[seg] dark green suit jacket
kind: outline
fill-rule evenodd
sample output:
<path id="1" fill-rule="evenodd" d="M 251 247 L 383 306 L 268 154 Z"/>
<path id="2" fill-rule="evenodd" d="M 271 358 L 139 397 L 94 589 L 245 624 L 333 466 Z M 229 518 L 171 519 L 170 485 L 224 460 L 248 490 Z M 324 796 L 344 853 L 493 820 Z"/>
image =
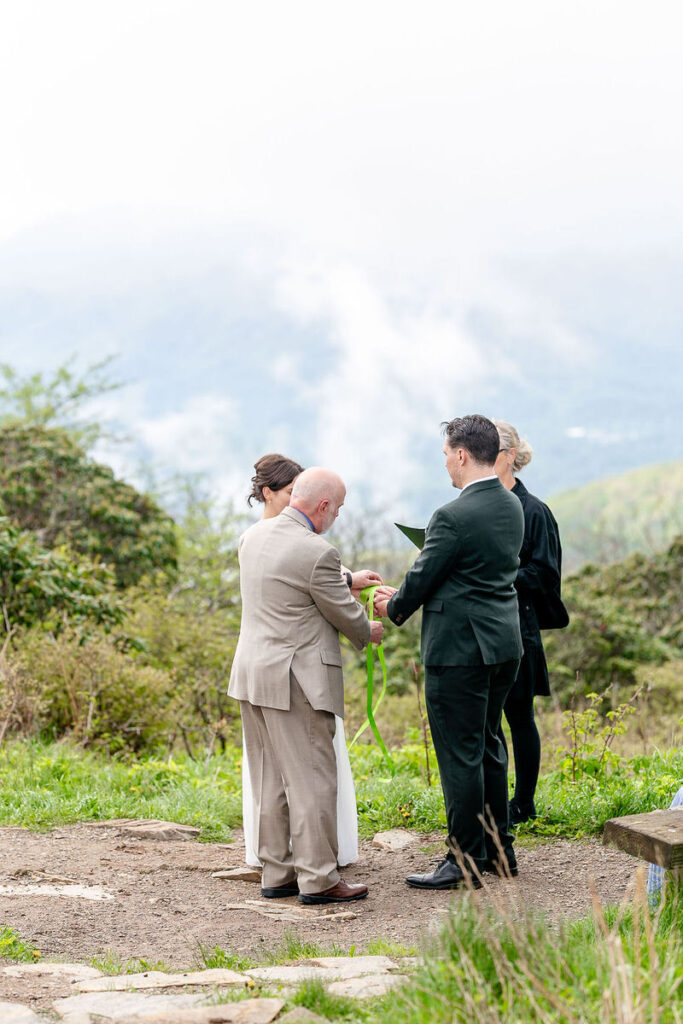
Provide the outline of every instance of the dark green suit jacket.
<path id="1" fill-rule="evenodd" d="M 521 639 L 517 595 L 514 584 L 517 573 L 524 529 L 524 517 L 520 501 L 495 478 L 475 482 L 466 487 L 457 499 L 441 507 L 434 513 L 427 529 L 424 547 L 397 592 L 390 600 L 387 611 L 390 619 L 399 626 L 422 605 L 423 609 L 421 653 L 423 663 L 430 666 L 494 664 L 521 658 L 523 651 Z"/>

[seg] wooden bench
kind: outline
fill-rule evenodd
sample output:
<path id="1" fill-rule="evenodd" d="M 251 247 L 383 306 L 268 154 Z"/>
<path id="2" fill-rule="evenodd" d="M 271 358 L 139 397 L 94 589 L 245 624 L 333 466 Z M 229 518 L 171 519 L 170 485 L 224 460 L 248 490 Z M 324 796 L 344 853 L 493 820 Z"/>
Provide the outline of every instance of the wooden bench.
<path id="1" fill-rule="evenodd" d="M 683 877 L 683 806 L 611 819 L 605 825 L 602 844 L 614 846 L 631 855 L 675 872 L 677 876 Z"/>

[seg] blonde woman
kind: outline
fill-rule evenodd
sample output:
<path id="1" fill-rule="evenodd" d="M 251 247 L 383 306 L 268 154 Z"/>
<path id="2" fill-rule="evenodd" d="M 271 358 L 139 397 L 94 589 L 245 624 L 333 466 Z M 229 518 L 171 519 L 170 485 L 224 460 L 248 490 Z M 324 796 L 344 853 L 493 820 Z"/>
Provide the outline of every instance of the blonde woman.
<path id="1" fill-rule="evenodd" d="M 568 616 L 560 597 L 561 571 L 561 547 L 558 526 L 549 508 L 529 491 L 516 476 L 531 460 L 533 450 L 527 441 L 521 439 L 516 429 L 506 421 L 494 420 L 500 438 L 500 448 L 494 469 L 503 485 L 517 495 L 523 507 L 525 523 L 523 544 L 520 553 L 520 565 L 515 584 L 518 596 L 521 629 L 524 652 L 517 679 L 504 705 L 504 712 L 510 728 L 515 762 L 515 792 L 510 804 L 510 826 L 536 817 L 534 797 L 540 766 L 541 743 L 534 715 L 534 695 L 550 696 L 550 683 L 540 630 L 544 628 L 562 628 L 568 624 Z"/>

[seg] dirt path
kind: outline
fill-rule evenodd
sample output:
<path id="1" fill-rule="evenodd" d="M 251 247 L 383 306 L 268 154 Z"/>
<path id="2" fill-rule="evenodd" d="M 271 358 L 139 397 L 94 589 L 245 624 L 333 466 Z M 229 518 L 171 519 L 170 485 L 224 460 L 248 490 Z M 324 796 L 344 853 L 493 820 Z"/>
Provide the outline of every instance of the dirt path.
<path id="1" fill-rule="evenodd" d="M 194 841 L 152 841 L 125 837 L 119 830 L 80 825 L 39 833 L 13 828 L 0 828 L 0 923 L 15 928 L 23 939 L 35 943 L 44 958 L 86 962 L 111 952 L 124 961 L 137 956 L 151 962 L 162 961 L 169 968 L 185 968 L 198 963 L 198 944 L 245 953 L 260 961 L 289 931 L 303 939 L 363 952 L 371 940 L 380 938 L 410 946 L 418 942 L 458 894 L 415 890 L 404 885 L 405 874 L 428 869 L 441 852 L 440 836 L 424 836 L 412 847 L 397 853 L 385 852 L 364 841 L 359 862 L 343 872 L 346 880 L 367 882 L 371 894 L 365 901 L 329 910 L 353 910 L 352 919 L 306 919 L 293 923 L 260 916 L 254 907 L 227 908 L 261 896 L 257 883 L 212 878 L 212 872 L 243 865 L 243 846 L 239 833 L 231 844 L 204 844 Z M 592 841 L 577 843 L 558 841 L 545 845 L 518 849 L 520 877 L 510 882 L 490 876 L 491 893 L 481 892 L 476 897 L 485 901 L 504 891 L 513 891 L 520 905 L 548 912 L 555 918 L 578 916 L 590 909 L 592 882 L 603 902 L 618 902 L 624 895 L 637 864 L 632 858 Z M 27 982 L 0 976 L 0 999 L 29 998 L 40 1006 L 41 990 L 27 991 Z M 104 897 L 96 900 L 62 895 L 39 895 L 29 887 L 62 886 L 72 883 L 84 886 L 86 894 Z M 296 900 L 280 901 L 296 911 L 300 906 Z"/>

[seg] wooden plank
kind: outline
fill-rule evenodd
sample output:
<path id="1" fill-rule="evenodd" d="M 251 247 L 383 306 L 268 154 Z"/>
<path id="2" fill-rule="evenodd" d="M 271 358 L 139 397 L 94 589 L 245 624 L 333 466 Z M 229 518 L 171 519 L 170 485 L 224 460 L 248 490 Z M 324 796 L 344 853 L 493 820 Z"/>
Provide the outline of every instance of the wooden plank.
<path id="1" fill-rule="evenodd" d="M 603 845 L 612 845 L 634 856 L 668 869 L 683 869 L 683 806 L 669 809 L 611 819 L 606 823 L 603 835 Z"/>

